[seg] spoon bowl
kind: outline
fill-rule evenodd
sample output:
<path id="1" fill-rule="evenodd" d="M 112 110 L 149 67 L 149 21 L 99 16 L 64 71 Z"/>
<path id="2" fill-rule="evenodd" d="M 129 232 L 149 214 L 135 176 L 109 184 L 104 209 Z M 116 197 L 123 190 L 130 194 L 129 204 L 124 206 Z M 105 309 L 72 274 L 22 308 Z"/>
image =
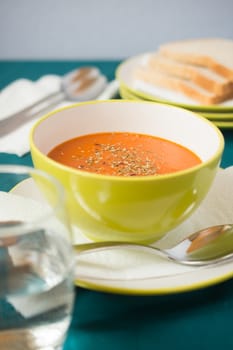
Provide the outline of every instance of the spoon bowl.
<path id="1" fill-rule="evenodd" d="M 65 99 L 76 102 L 89 100 L 94 99 L 105 89 L 107 84 L 107 80 L 105 76 L 101 74 L 100 70 L 98 68 L 89 66 L 91 67 L 83 67 L 72 71 L 66 74 L 61 81 L 61 85 L 60 98 L 65 100 Z"/>
<path id="2" fill-rule="evenodd" d="M 83 254 L 94 253 L 100 251 L 114 249 L 130 249 L 143 250 L 149 253 L 152 253 L 170 260 L 176 263 L 187 265 L 201 266 L 220 263 L 220 262 L 224 262 L 233 258 L 233 224 L 226 224 L 224 225 L 219 225 L 206 228 L 191 234 L 170 249 L 161 249 L 157 246 L 153 246 L 140 243 L 111 241 L 99 242 L 94 242 L 74 245 L 74 248 L 77 254 L 77 258 Z"/>

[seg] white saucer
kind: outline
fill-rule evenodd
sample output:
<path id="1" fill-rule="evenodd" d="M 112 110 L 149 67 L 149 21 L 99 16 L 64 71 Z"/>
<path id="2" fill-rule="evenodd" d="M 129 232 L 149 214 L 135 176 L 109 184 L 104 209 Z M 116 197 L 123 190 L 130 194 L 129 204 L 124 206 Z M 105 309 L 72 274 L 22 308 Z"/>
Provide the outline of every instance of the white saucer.
<path id="1" fill-rule="evenodd" d="M 222 282 L 233 277 L 233 261 L 214 266 L 206 267 L 189 267 L 170 262 L 151 254 L 148 254 L 134 250 L 111 250 L 113 251 L 103 252 L 81 256 L 77 265 L 75 285 L 95 290 L 122 294 L 141 295 L 169 294 L 202 288 Z M 232 222 L 233 202 L 233 166 L 224 170 L 219 170 L 215 181 L 209 193 L 198 210 L 185 222 L 176 229 L 168 233 L 166 237 L 160 241 L 159 246 L 164 246 L 171 245 L 188 234 L 208 226 Z M 32 198 L 37 198 L 36 190 L 30 181 L 25 180 L 14 188 L 13 192 L 17 194 L 22 194 Z M 87 242 L 88 239 L 75 229 L 75 243 Z"/>

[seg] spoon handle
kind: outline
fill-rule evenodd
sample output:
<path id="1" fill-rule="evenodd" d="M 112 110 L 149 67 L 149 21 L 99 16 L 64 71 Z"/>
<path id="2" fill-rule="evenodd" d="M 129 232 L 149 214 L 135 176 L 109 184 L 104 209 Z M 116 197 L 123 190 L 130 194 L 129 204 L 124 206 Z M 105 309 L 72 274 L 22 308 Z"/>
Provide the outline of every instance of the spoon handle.
<path id="1" fill-rule="evenodd" d="M 77 256 L 79 255 L 97 252 L 106 250 L 115 249 L 132 249 L 141 250 L 159 255 L 163 257 L 167 257 L 168 259 L 168 256 L 165 251 L 162 251 L 158 248 L 141 243 L 126 242 L 110 241 L 105 241 L 101 242 L 94 242 L 81 244 L 77 244 L 73 246 L 77 254 Z"/>
<path id="2" fill-rule="evenodd" d="M 40 113 L 51 107 L 56 105 L 60 102 L 64 100 L 65 96 L 65 94 L 61 91 L 57 91 L 44 97 L 33 104 L 16 113 L 15 113 L 8 117 L 2 120 L 0 120 L 0 136 L 2 136 L 6 135 L 15 130 L 28 121 L 33 119 L 34 118 Z"/>
<path id="3" fill-rule="evenodd" d="M 117 96 L 119 90 L 119 86 L 118 81 L 114 80 L 110 82 L 107 85 L 106 89 L 98 96 L 97 100 L 107 100 Z"/>

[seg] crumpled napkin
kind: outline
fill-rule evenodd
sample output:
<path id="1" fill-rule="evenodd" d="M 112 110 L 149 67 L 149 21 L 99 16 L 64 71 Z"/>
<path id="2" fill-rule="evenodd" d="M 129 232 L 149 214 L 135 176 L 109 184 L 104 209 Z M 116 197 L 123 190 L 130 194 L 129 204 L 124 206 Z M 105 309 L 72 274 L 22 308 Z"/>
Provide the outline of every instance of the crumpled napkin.
<path id="1" fill-rule="evenodd" d="M 60 87 L 61 77 L 56 75 L 47 75 L 34 82 L 26 79 L 20 79 L 15 81 L 9 85 L 0 92 L 0 120 L 6 118 L 12 114 L 18 112 L 51 93 L 58 91 Z M 0 137 L 0 152 L 15 154 L 19 156 L 22 156 L 30 150 L 29 143 L 29 135 L 31 127 L 40 116 L 41 118 L 41 114 L 38 114 L 34 119 L 26 123 L 16 130 L 5 136 Z M 52 108 L 53 109 L 58 108 L 65 105 L 70 104 L 67 100 Z"/>

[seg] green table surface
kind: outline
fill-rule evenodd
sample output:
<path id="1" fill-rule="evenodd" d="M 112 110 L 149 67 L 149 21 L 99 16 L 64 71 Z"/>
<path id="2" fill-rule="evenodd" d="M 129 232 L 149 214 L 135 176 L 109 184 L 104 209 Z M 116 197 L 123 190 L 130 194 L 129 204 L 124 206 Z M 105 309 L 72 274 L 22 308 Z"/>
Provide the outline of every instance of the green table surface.
<path id="1" fill-rule="evenodd" d="M 141 349 L 167 350 L 172 348 L 182 350 L 203 349 L 233 349 L 233 279 L 196 291 L 168 295 L 140 296 L 111 294 L 89 290 L 76 286 L 76 297 L 72 321 L 64 348 L 66 350 L 74 350 Z M 34 80 L 46 74 L 64 74 L 70 70 L 80 66 L 91 64 L 99 67 L 107 76 L 109 80 L 113 79 L 119 61 L 0 61 L 0 90 L 16 79 L 23 78 Z M 233 165 L 233 130 L 222 130 L 225 140 L 225 148 L 221 164 L 224 168 Z M 32 165 L 30 153 L 22 157 L 0 153 L 0 164 L 6 163 Z"/>

